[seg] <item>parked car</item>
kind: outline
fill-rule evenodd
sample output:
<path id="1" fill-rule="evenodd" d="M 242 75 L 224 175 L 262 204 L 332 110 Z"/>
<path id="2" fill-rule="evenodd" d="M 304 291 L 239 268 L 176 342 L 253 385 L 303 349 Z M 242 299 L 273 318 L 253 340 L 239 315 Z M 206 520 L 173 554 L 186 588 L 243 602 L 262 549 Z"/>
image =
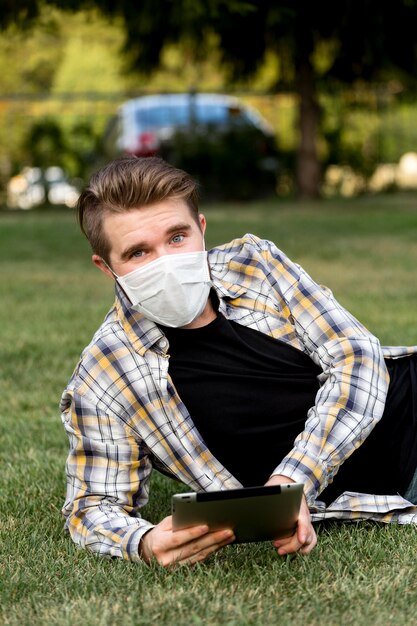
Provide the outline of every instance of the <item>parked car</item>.
<path id="1" fill-rule="evenodd" d="M 254 174 L 253 189 L 261 189 L 256 178 L 268 179 L 269 187 L 275 187 L 278 158 L 273 129 L 257 110 L 234 97 L 217 94 L 182 93 L 145 96 L 129 100 L 120 106 L 108 125 L 103 138 L 103 151 L 106 159 L 129 154 L 144 157 L 158 155 L 179 167 L 183 167 L 212 188 L 224 189 L 234 187 L 229 196 L 252 195 L 244 192 L 248 187 L 248 176 Z M 240 187 L 233 186 L 232 177 Z"/>
<path id="2" fill-rule="evenodd" d="M 165 144 L 169 142 L 178 130 L 192 132 L 212 131 L 213 129 L 224 130 L 237 127 L 255 129 L 265 138 L 265 143 L 270 145 L 274 143 L 274 131 L 258 111 L 234 97 L 217 94 L 197 94 L 183 93 L 181 94 L 166 94 L 140 97 L 129 100 L 120 106 L 115 116 L 110 120 L 104 136 L 104 146 L 108 154 L 130 154 L 140 156 L 150 156 L 159 154 Z"/>

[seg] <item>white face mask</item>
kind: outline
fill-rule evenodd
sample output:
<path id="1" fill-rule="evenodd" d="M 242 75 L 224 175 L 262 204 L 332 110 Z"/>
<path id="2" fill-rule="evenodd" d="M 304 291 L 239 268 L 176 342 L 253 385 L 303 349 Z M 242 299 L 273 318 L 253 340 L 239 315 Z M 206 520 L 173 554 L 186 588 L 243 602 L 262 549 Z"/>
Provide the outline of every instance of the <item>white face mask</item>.
<path id="1" fill-rule="evenodd" d="M 202 313 L 207 303 L 211 284 L 206 251 L 165 255 L 123 276 L 117 276 L 118 282 L 129 298 L 132 304 L 132 308 L 140 312 L 147 318 L 167 327 L 181 327 L 190 323 Z"/>

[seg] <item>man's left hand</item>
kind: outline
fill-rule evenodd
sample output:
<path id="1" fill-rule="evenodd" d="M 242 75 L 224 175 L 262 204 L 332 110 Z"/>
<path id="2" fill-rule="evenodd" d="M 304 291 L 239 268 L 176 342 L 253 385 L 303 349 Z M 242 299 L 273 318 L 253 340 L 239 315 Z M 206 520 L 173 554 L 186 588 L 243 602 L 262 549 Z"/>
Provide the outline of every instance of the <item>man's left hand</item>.
<path id="1" fill-rule="evenodd" d="M 293 535 L 285 538 L 274 540 L 273 543 L 279 554 L 283 556 L 294 553 L 309 554 L 317 544 L 317 537 L 311 521 L 309 509 L 304 495 L 303 497 L 296 529 Z M 267 481 L 266 486 L 293 483 L 296 481 L 281 475 L 274 475 Z"/>

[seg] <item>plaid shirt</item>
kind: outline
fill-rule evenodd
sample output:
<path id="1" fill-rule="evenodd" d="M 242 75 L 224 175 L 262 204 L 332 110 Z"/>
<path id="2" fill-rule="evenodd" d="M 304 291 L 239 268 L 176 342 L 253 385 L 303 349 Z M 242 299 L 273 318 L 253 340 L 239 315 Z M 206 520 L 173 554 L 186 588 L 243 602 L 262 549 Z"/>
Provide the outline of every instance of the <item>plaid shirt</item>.
<path id="1" fill-rule="evenodd" d="M 75 542 L 101 554 L 133 560 L 139 560 L 138 548 L 141 537 L 153 525 L 141 517 L 139 511 L 147 503 L 151 470 L 155 468 L 176 478 L 195 490 L 220 490 L 239 487 L 239 483 L 211 453 L 195 427 L 187 410 L 175 391 L 168 373 L 169 353 L 168 341 L 157 325 L 132 309 L 117 285 L 115 304 L 83 354 L 61 399 L 62 420 L 69 438 L 69 453 L 67 461 L 67 498 L 63 509 L 67 528 Z M 317 497 L 332 479 L 341 463 L 363 442 L 383 413 L 388 383 L 384 357 L 398 357 L 417 352 L 417 348 L 381 348 L 377 339 L 338 303 L 328 289 L 315 283 L 300 266 L 292 262 L 270 242 L 248 235 L 210 251 L 209 259 L 214 287 L 219 298 L 221 313 L 227 318 L 286 342 L 308 354 L 322 369 L 316 403 L 307 413 L 304 431 L 297 438 L 292 449 L 273 471 L 305 484 L 305 492 L 315 520 L 331 517 L 342 519 L 366 519 L 417 523 L 417 509 L 400 497 L 345 493 L 326 509 Z"/>

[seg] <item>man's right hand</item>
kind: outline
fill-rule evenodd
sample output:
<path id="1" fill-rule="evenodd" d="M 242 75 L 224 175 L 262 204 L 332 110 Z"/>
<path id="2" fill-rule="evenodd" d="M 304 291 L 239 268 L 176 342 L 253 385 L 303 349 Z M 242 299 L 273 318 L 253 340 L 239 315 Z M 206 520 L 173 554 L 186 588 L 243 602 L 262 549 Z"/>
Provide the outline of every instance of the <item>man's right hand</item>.
<path id="1" fill-rule="evenodd" d="M 224 546 L 234 541 L 235 537 L 232 530 L 228 529 L 216 531 L 209 531 L 208 527 L 204 525 L 173 531 L 172 526 L 172 516 L 168 516 L 143 536 L 140 545 L 140 554 L 146 563 L 150 563 L 153 558 L 161 565 L 165 567 L 181 564 L 192 564 L 203 561 L 209 556 Z"/>

